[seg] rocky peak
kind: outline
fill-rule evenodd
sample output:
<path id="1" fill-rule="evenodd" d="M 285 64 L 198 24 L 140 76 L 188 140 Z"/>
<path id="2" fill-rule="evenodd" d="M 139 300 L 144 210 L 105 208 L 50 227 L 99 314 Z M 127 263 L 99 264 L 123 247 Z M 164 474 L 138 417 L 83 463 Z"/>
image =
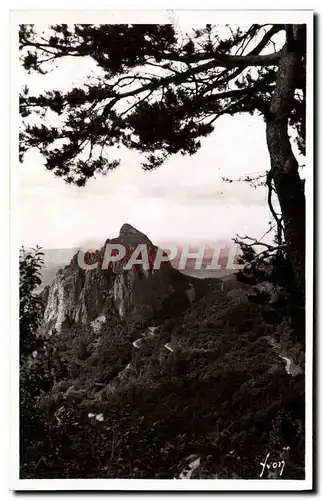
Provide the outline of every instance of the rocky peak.
<path id="1" fill-rule="evenodd" d="M 153 244 L 147 236 L 129 224 L 126 223 L 121 226 L 119 233 L 119 236 L 115 238 L 106 240 L 105 244 L 110 243 L 122 243 L 128 246 L 135 246 L 141 243 L 145 243 L 150 246 L 153 246 Z"/>
<path id="2" fill-rule="evenodd" d="M 104 316 L 113 310 L 123 319 L 144 320 L 151 317 L 164 307 L 166 299 L 172 301 L 172 296 L 182 295 L 184 303 L 190 304 L 185 292 L 188 287 L 189 278 L 172 268 L 170 262 L 164 262 L 160 269 L 154 269 L 152 264 L 149 270 L 141 269 L 141 265 L 135 265 L 129 270 L 120 269 L 118 273 L 114 273 L 114 266 L 105 269 L 101 264 L 106 245 L 110 243 L 124 244 L 130 252 L 136 248 L 138 244 L 146 244 L 148 248 L 148 254 L 153 259 L 158 249 L 145 234 L 126 223 L 121 228 L 118 237 L 106 241 L 104 246 L 95 253 L 95 261 L 99 263 L 95 268 L 86 270 L 81 269 L 78 264 L 77 254 L 72 260 L 71 264 L 57 274 L 49 290 L 44 319 L 58 330 L 66 320 L 83 323 L 89 323 L 98 317 Z M 115 266 L 123 261 L 115 261 Z M 129 257 L 125 257 L 126 262 Z"/>
<path id="3" fill-rule="evenodd" d="M 128 223 L 124 223 L 120 229 L 119 233 L 119 237 L 130 237 L 133 235 L 143 237 L 147 239 L 148 239 L 146 235 L 145 235 L 129 224 Z"/>

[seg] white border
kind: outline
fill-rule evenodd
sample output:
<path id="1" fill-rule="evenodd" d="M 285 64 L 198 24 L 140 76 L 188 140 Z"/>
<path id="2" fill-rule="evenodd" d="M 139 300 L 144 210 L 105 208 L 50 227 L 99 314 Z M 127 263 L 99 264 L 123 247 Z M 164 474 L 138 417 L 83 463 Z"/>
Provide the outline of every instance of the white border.
<path id="1" fill-rule="evenodd" d="M 308 28 L 307 97 L 307 160 L 308 170 L 306 180 L 307 214 L 306 250 L 307 254 L 307 272 L 306 351 L 306 480 L 148 480 L 132 479 L 120 480 L 116 479 L 40 480 L 19 480 L 19 394 L 18 317 L 18 279 L 17 260 L 19 248 L 19 209 L 17 205 L 19 184 L 17 163 L 18 153 L 17 131 L 19 122 L 18 101 L 19 88 L 18 73 L 18 57 L 17 28 L 20 23 L 127 23 L 167 23 L 179 12 L 175 10 L 68 10 L 41 10 L 11 11 L 10 27 L 11 57 L 11 78 L 10 82 L 11 96 L 11 220 L 11 290 L 12 297 L 10 310 L 11 342 L 10 348 L 11 364 L 10 390 L 11 394 L 10 417 L 11 429 L 11 452 L 10 487 L 14 490 L 105 490 L 189 491 L 303 491 L 312 489 L 312 407 L 313 315 L 313 210 L 313 79 L 313 12 L 309 10 L 282 10 L 278 11 L 260 10 L 229 11 L 221 10 L 180 10 L 181 22 L 187 19 L 188 26 L 203 22 L 218 24 L 227 23 L 235 24 L 258 23 L 306 23 Z"/>
<path id="2" fill-rule="evenodd" d="M 274 11 L 264 10 L 228 10 L 224 9 L 212 10 L 189 10 L 181 9 L 173 10 L 141 9 L 133 10 L 129 9 L 123 10 L 114 10 L 110 9 L 98 10 L 72 10 L 11 10 L 11 29 L 22 23 L 35 23 L 35 17 L 37 23 L 45 24 L 66 23 L 96 23 L 100 24 L 105 23 L 115 24 L 120 23 L 153 23 L 169 23 L 175 16 L 180 15 L 182 23 L 191 26 L 205 22 L 217 24 L 282 23 L 290 23 L 294 24 L 301 23 L 311 23 L 313 18 L 313 12 L 310 10 L 278 10 Z"/>
<path id="3" fill-rule="evenodd" d="M 305 422 L 306 435 L 305 448 L 306 474 L 306 480 L 313 480 L 313 376 L 313 339 L 314 335 L 313 322 L 313 315 L 314 299 L 313 295 L 314 273 L 314 246 L 313 242 L 314 234 L 314 133 L 313 126 L 314 122 L 313 118 L 314 110 L 314 57 L 314 48 L 313 44 L 314 40 L 313 25 L 307 25 L 307 66 L 306 89 L 307 96 L 306 111 L 306 161 L 307 173 L 305 185 L 306 207 L 306 323 L 305 378 L 305 403 L 306 407 Z"/>

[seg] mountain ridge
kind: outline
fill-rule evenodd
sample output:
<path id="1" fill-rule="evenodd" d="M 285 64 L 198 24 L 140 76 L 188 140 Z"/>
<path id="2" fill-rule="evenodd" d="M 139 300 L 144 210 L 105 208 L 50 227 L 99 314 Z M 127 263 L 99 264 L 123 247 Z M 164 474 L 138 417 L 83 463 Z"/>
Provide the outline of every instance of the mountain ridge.
<path id="1" fill-rule="evenodd" d="M 152 243 L 148 237 L 129 224 L 124 224 L 121 228 L 117 237 L 110 239 L 106 239 L 105 244 L 95 252 L 89 252 L 84 255 L 84 259 L 98 264 L 95 269 L 84 270 L 79 264 L 78 260 L 80 253 L 79 249 L 72 257 L 68 265 L 58 271 L 52 283 L 43 294 L 46 299 L 46 306 L 44 316 L 44 323 L 49 325 L 56 330 L 60 331 L 64 322 L 73 321 L 81 323 L 88 323 L 105 314 L 108 310 L 112 309 L 116 311 L 122 319 L 133 321 L 140 320 L 147 320 L 159 314 L 168 316 L 163 311 L 164 305 L 174 313 L 174 303 L 180 311 L 189 306 L 193 295 L 201 296 L 206 291 L 208 283 L 183 274 L 173 268 L 170 262 L 166 260 L 158 270 L 151 267 L 145 270 L 140 264 L 136 264 L 128 270 L 123 270 L 122 266 L 125 262 L 111 262 L 107 268 L 101 265 L 105 257 L 107 245 L 114 244 L 122 244 L 132 251 L 139 244 L 145 243 L 154 258 L 159 248 Z"/>

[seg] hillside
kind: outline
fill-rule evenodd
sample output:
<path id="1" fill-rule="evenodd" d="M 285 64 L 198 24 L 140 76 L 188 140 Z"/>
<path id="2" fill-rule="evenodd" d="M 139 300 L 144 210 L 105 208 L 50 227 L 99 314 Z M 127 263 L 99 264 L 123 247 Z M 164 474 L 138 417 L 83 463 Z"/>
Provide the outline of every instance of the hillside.
<path id="1" fill-rule="evenodd" d="M 23 388 L 37 379 L 36 394 L 32 400 L 23 394 L 31 408 L 23 408 L 22 419 L 29 423 L 22 432 L 21 477 L 28 478 L 236 478 L 253 479 L 274 477 L 287 479 L 304 479 L 304 348 L 292 341 L 291 331 L 286 319 L 266 314 L 266 305 L 249 302 L 249 286 L 229 281 L 222 292 L 219 280 L 190 278 L 169 267 L 159 271 L 161 277 L 142 276 L 140 272 L 129 271 L 122 286 L 139 287 L 143 295 L 119 294 L 128 303 L 120 309 L 120 301 L 113 302 L 113 290 L 120 286 L 120 274 L 104 274 L 99 270 L 83 272 L 72 263 L 58 274 L 48 292 L 44 322 L 40 330 L 47 350 L 39 352 L 22 372 Z M 262 465 L 269 452 L 269 462 L 280 463 L 280 467 L 266 467 L 261 477 Z M 148 286 L 155 299 L 147 304 L 144 286 Z M 186 292 L 194 287 L 193 301 Z"/>

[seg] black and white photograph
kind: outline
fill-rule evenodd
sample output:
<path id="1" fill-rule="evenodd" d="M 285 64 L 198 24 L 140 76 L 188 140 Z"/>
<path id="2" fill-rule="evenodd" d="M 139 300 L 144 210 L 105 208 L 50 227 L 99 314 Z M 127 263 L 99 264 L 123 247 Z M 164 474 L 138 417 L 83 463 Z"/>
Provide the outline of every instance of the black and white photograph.
<path id="1" fill-rule="evenodd" d="M 16 346 L 11 361 L 17 393 L 12 393 L 14 452 L 14 490 L 64 490 L 275 491 L 311 490 L 313 483 L 313 177 L 313 12 L 309 10 L 269 11 L 164 10 L 46 11 L 11 11 L 12 111 L 11 197 L 12 225 L 18 224 L 10 242 L 17 256 L 12 265 L 19 268 L 11 293 L 18 312 L 10 330 Z"/>

